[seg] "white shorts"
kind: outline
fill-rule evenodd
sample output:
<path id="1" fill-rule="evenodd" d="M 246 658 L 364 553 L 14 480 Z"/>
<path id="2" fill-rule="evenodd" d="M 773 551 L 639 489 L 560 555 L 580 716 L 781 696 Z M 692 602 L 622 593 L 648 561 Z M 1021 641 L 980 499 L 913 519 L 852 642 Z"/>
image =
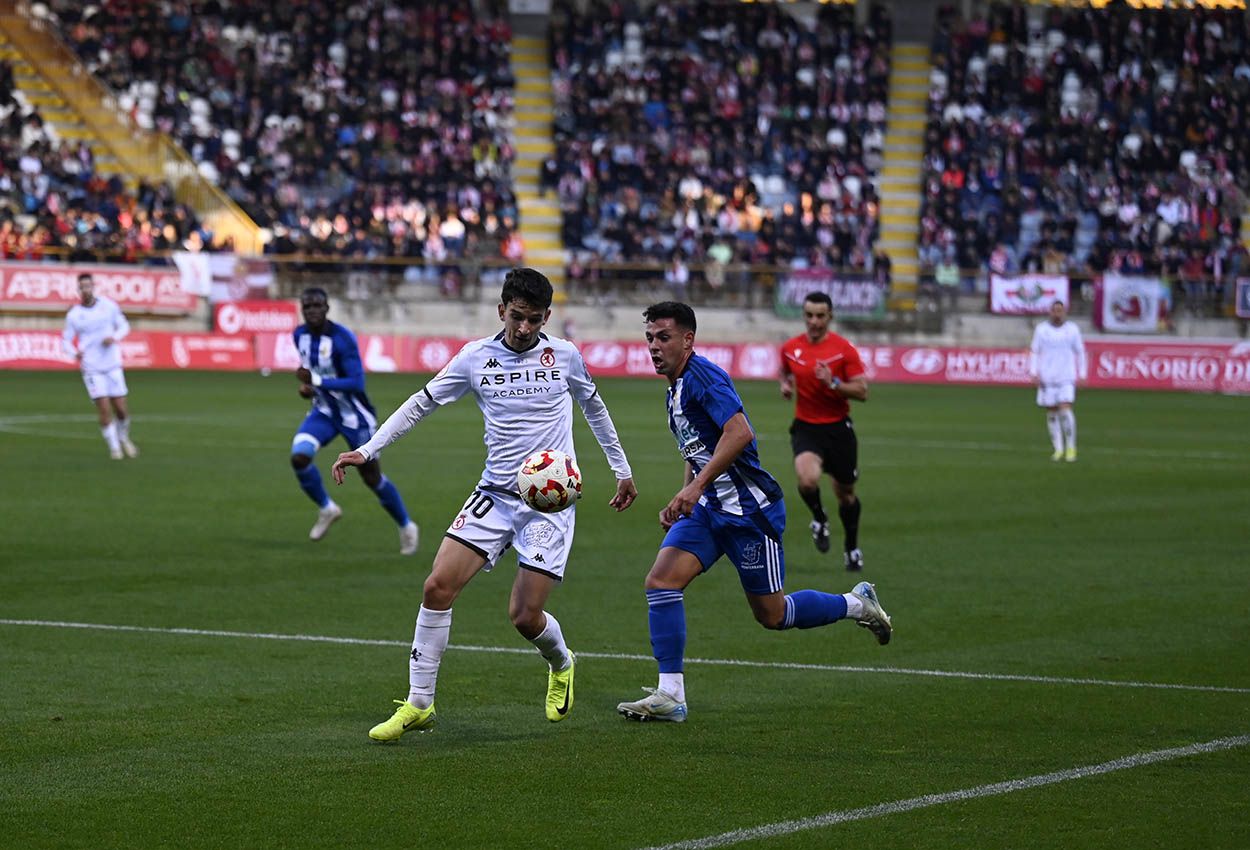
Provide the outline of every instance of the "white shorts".
<path id="1" fill-rule="evenodd" d="M 1038 407 L 1052 408 L 1062 404 L 1073 404 L 1075 399 L 1075 383 L 1068 382 L 1066 383 L 1040 384 L 1037 391 L 1037 403 Z"/>
<path id="2" fill-rule="evenodd" d="M 557 581 L 562 581 L 573 539 L 576 505 L 554 515 L 537 512 L 524 503 L 516 493 L 481 488 L 475 489 L 447 530 L 445 535 L 471 548 L 487 560 L 485 568 L 488 572 L 510 545 L 516 549 L 519 567 L 549 576 Z"/>
<path id="3" fill-rule="evenodd" d="M 122 367 L 118 367 L 113 369 L 101 372 L 83 372 L 82 377 L 90 398 L 94 400 L 101 398 L 115 398 L 127 396 L 128 391 Z"/>

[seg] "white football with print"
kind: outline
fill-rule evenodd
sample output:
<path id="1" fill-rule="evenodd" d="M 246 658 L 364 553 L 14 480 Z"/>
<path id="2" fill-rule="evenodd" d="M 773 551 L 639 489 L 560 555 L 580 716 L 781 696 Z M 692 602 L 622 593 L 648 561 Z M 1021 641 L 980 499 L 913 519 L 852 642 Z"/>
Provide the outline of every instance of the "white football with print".
<path id="1" fill-rule="evenodd" d="M 582 476 L 574 458 L 566 453 L 555 449 L 544 449 L 533 453 L 524 460 L 518 472 L 517 485 L 522 499 L 532 508 L 543 513 L 555 513 L 566 509 L 574 504 L 582 495 Z"/>

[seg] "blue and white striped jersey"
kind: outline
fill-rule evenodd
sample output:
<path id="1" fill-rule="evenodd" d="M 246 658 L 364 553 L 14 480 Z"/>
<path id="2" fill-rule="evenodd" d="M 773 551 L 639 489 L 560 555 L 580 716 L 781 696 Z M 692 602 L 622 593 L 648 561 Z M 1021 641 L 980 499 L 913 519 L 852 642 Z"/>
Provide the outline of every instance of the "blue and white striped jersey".
<path id="1" fill-rule="evenodd" d="M 314 333 L 304 324 L 294 330 L 294 341 L 302 366 L 321 376 L 321 384 L 316 388 L 311 407 L 330 417 L 336 424 L 351 429 L 367 427 L 371 433 L 376 429 L 377 419 L 375 411 L 365 391 L 365 376 L 356 338 L 348 328 L 327 320 L 322 333 Z"/>
<path id="2" fill-rule="evenodd" d="M 682 373 L 668 391 L 667 405 L 669 426 L 676 439 L 679 451 L 697 475 L 711 459 L 727 422 L 740 411 L 746 416 L 742 401 L 727 373 L 708 359 L 694 353 L 688 360 Z M 753 438 L 727 470 L 707 487 L 700 499 L 708 508 L 737 516 L 745 516 L 782 500 L 782 491 L 777 483 L 760 465 L 757 443 Z"/>

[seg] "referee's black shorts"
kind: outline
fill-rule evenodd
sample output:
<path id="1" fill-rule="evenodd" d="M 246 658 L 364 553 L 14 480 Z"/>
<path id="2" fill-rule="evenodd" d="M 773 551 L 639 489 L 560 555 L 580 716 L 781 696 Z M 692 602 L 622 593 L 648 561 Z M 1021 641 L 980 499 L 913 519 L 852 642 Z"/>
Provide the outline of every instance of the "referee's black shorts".
<path id="1" fill-rule="evenodd" d="M 857 455 L 857 440 L 850 417 L 837 422 L 816 424 L 794 419 L 790 429 L 792 450 L 795 456 L 804 452 L 813 452 L 821 458 L 824 471 L 841 484 L 854 484 L 858 478 Z"/>

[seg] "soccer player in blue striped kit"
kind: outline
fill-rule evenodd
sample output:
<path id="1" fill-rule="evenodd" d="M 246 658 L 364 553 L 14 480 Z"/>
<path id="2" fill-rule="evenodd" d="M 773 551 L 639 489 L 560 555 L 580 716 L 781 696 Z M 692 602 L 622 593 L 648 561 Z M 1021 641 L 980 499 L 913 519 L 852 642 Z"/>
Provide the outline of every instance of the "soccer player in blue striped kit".
<path id="1" fill-rule="evenodd" d="M 686 630 L 683 590 L 724 555 L 735 565 L 749 605 L 757 621 L 768 629 L 813 628 L 849 618 L 873 632 L 882 646 L 890 641 L 892 622 L 879 603 L 873 585 L 861 581 L 848 594 L 831 594 L 809 589 L 783 594 L 784 556 L 781 539 L 786 519 L 781 487 L 760 465 L 755 435 L 735 386 L 726 372 L 694 351 L 696 318 L 692 307 L 680 302 L 660 302 L 645 310 L 646 338 L 656 372 L 668 379 L 668 422 L 685 465 L 685 485 L 659 514 L 666 536 L 645 581 L 652 649 L 659 666 L 659 685 L 640 701 L 619 703 L 616 710 L 630 720 L 683 722 L 687 716 L 683 669 Z"/>
<path id="2" fill-rule="evenodd" d="M 327 495 L 319 470 L 313 462 L 317 450 L 341 434 L 352 448 L 367 442 L 378 427 L 376 413 L 365 391 L 364 369 L 355 337 L 349 329 L 328 319 L 328 294 L 321 288 L 307 288 L 300 297 L 304 323 L 293 332 L 301 364 L 295 375 L 300 382 L 300 395 L 312 400 L 312 407 L 292 440 L 291 463 L 301 488 L 319 508 L 318 519 L 308 534 L 311 540 L 319 541 L 342 515 L 342 508 Z M 361 467 L 361 478 L 398 525 L 401 555 L 413 555 L 418 548 L 419 530 L 417 524 L 410 518 L 398 489 L 382 472 L 376 457 Z"/>

